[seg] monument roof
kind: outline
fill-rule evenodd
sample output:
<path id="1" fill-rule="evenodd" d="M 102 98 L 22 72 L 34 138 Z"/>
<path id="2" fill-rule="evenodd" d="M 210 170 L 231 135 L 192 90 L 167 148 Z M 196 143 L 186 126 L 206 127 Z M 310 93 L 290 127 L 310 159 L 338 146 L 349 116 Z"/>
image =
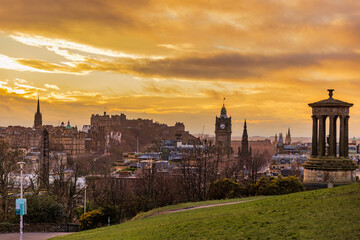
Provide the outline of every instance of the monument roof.
<path id="1" fill-rule="evenodd" d="M 329 93 L 329 98 L 327 99 L 322 100 L 317 102 L 311 103 L 308 105 L 311 107 L 351 107 L 354 105 L 351 103 L 346 102 L 336 99 L 332 98 L 334 89 L 328 89 Z"/>

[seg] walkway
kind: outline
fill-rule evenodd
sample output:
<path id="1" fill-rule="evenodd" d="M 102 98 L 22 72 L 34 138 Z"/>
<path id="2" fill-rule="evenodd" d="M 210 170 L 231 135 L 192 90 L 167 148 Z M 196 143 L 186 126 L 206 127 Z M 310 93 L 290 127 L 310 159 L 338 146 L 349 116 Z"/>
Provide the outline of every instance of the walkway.
<path id="1" fill-rule="evenodd" d="M 176 212 L 180 212 L 192 210 L 204 208 L 213 207 L 221 206 L 230 205 L 236 204 L 249 202 L 254 201 L 259 199 L 253 199 L 251 200 L 239 201 L 235 202 L 221 203 L 217 204 L 203 205 L 191 207 L 185 208 L 175 209 L 171 210 L 167 210 L 160 212 L 156 212 L 146 217 L 146 218 L 155 216 L 160 215 L 172 213 Z"/>
<path id="2" fill-rule="evenodd" d="M 57 236 L 66 235 L 72 233 L 64 232 L 25 232 L 23 236 L 23 239 L 26 240 L 44 240 Z M 19 233 L 7 233 L 5 234 L 0 234 L 0 239 L 3 240 L 18 240 L 19 238 Z"/>

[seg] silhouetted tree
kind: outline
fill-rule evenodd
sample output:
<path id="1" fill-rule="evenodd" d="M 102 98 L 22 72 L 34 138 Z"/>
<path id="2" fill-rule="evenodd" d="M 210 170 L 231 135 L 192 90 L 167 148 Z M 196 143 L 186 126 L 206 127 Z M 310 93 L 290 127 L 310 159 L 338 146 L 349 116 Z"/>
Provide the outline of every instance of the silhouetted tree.
<path id="1" fill-rule="evenodd" d="M 8 143 L 1 141 L 0 144 L 0 195 L 1 211 L 0 218 L 5 222 L 8 216 L 10 193 L 14 193 L 15 180 L 12 174 L 18 170 L 17 162 L 23 161 L 23 152 L 17 149 L 11 149 Z"/>
<path id="2" fill-rule="evenodd" d="M 268 163 L 268 159 L 265 158 L 263 154 L 259 154 L 258 152 L 253 152 L 252 155 L 245 159 L 244 164 L 245 169 L 248 178 L 251 182 L 256 183 L 260 176 L 259 173 L 266 165 Z"/>

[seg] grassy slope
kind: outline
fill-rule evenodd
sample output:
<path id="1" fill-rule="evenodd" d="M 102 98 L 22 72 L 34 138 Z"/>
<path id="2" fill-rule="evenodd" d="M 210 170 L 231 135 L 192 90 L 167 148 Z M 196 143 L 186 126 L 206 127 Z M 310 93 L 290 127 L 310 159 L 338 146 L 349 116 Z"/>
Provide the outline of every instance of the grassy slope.
<path id="1" fill-rule="evenodd" d="M 82 232 L 62 237 L 58 237 L 54 239 L 84 239 L 88 240 L 97 239 L 221 239 L 360 239 L 360 183 L 342 187 L 265 198 L 256 201 L 231 205 L 193 210 L 156 216 L 149 218 L 142 218 L 119 225 Z"/>
<path id="2" fill-rule="evenodd" d="M 135 216 L 131 221 L 133 221 L 145 218 L 151 217 L 155 215 L 162 214 L 162 213 L 180 209 L 186 209 L 195 208 L 193 207 L 208 205 L 225 203 L 246 201 L 262 199 L 268 197 L 266 196 L 255 196 L 257 197 L 237 198 L 222 200 L 213 200 L 197 202 L 191 202 L 183 203 L 175 205 L 170 205 L 165 207 L 157 208 L 153 209 L 149 211 L 140 213 Z"/>

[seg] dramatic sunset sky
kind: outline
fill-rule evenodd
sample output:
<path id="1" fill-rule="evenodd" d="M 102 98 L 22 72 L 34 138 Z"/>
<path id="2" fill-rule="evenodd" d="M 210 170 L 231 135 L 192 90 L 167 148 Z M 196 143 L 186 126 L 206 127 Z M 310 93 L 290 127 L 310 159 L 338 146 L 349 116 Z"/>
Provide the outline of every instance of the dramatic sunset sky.
<path id="1" fill-rule="evenodd" d="M 350 120 L 350 136 L 360 136 L 360 1 L 276 0 L 250 1 L 180 0 L 74 0 L 70 1 L 26 0 L 0 0 L 0 126 L 17 125 L 32 126 L 37 96 L 40 97 L 44 124 L 58 125 L 62 121 L 70 120 L 73 125 L 89 124 L 91 113 L 125 114 L 130 118 L 149 118 L 172 125 L 177 121 L 184 122 L 190 133 L 201 133 L 204 125 L 204 133 L 213 134 L 215 118 L 220 112 L 223 98 L 233 121 L 233 135 L 241 135 L 243 118 L 248 119 L 249 135 L 269 136 L 291 127 L 293 136 L 311 136 L 311 110 L 307 104 L 327 97 L 327 88 L 335 88 L 334 98 L 354 103 Z"/>

